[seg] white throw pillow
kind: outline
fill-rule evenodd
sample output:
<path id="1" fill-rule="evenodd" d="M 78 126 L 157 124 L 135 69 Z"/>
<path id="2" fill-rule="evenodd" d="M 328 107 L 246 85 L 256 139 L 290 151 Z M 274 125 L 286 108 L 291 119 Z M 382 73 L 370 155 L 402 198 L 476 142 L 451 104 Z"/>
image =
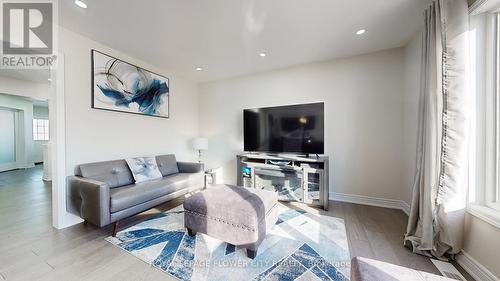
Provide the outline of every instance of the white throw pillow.
<path id="1" fill-rule="evenodd" d="M 157 163 L 155 157 L 140 157 L 134 158 L 125 159 L 132 173 L 136 183 L 138 183 L 156 179 L 162 178 L 162 175 L 158 168 Z"/>

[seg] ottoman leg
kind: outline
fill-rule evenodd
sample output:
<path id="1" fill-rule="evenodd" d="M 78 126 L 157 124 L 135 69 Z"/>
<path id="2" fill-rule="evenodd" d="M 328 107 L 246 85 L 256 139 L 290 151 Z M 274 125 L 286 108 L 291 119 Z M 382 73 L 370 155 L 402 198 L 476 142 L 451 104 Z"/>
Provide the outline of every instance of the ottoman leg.
<path id="1" fill-rule="evenodd" d="M 191 237 L 196 236 L 196 231 L 194 231 L 191 229 L 187 228 L 188 233 L 189 237 L 190 235 Z"/>
<path id="2" fill-rule="evenodd" d="M 254 259 L 255 258 L 257 254 L 257 250 L 252 250 L 248 249 L 246 250 L 247 254 L 247 257 L 251 259 Z"/>

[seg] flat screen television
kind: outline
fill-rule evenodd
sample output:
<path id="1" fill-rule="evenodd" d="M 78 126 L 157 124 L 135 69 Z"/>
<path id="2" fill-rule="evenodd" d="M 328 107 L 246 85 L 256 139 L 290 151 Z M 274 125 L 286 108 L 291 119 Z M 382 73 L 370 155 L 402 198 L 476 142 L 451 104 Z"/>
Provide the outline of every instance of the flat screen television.
<path id="1" fill-rule="evenodd" d="M 249 109 L 243 110 L 244 132 L 244 150 L 248 152 L 292 153 L 303 154 L 324 154 L 324 103 L 312 103 L 310 104 L 305 104 Z"/>

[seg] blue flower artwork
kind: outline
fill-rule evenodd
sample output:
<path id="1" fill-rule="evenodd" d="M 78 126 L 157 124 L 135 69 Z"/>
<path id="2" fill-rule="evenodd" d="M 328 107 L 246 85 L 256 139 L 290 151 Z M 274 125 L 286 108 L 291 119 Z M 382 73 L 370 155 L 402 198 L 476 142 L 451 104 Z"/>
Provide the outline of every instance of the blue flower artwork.
<path id="1" fill-rule="evenodd" d="M 166 78 L 137 66 L 133 65 L 97 51 L 92 50 L 92 88 L 93 92 L 92 103 L 92 108 L 124 112 L 169 118 L 169 80 Z"/>

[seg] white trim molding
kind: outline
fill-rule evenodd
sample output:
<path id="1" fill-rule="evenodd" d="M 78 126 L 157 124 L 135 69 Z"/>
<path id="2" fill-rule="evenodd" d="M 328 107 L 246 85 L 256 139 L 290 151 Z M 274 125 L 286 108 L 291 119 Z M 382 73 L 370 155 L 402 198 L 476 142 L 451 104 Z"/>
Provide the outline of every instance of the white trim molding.
<path id="1" fill-rule="evenodd" d="M 65 65 L 64 54 L 58 52 L 57 63 L 57 69 L 51 69 L 51 95 L 49 102 L 50 138 L 50 151 L 52 179 L 52 224 L 54 228 L 61 229 L 84 221 L 82 219 L 67 212 L 66 207 L 66 142 L 65 131 L 66 127 L 65 100 Z"/>
<path id="2" fill-rule="evenodd" d="M 500 0 L 476 0 L 473 4 L 469 6 L 469 14 L 474 15 L 480 14 L 486 12 L 493 12 L 497 11 L 500 7 Z"/>
<path id="3" fill-rule="evenodd" d="M 470 204 L 467 208 L 467 212 L 476 217 L 494 226 L 495 227 L 500 229 L 500 211 L 494 209 L 486 206 L 475 204 Z"/>
<path id="4" fill-rule="evenodd" d="M 410 211 L 410 205 L 402 200 L 389 199 L 372 197 L 360 195 L 348 194 L 333 192 L 329 192 L 329 199 L 331 200 L 352 203 L 373 206 L 402 210 L 405 214 L 409 215 Z"/>
<path id="5" fill-rule="evenodd" d="M 457 255 L 457 263 L 466 271 L 476 280 L 487 281 L 500 281 L 500 279 L 498 278 L 490 271 L 466 252 L 462 251 L 461 253 Z"/>

